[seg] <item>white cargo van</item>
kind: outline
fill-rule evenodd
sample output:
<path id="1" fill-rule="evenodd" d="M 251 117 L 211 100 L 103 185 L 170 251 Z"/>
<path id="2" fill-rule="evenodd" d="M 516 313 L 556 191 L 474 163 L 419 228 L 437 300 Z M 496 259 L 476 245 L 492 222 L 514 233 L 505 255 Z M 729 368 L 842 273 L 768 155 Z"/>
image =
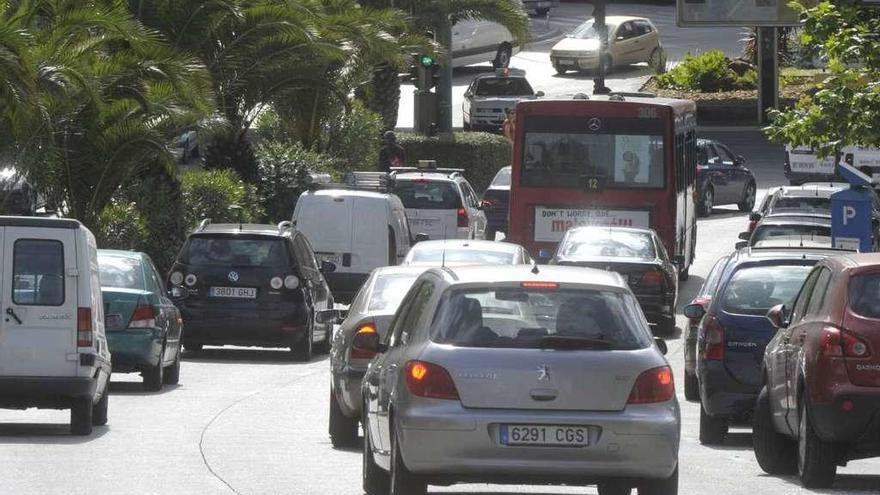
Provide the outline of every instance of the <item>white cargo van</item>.
<path id="1" fill-rule="evenodd" d="M 411 238 L 403 205 L 397 196 L 389 193 L 330 185 L 323 185 L 319 188 L 304 192 L 297 201 L 292 220 L 294 228 L 304 233 L 311 244 L 319 261 L 328 261 L 336 264 L 336 270 L 325 275 L 336 302 L 349 303 L 359 288 L 374 268 L 399 264 L 410 250 Z"/>
<path id="2" fill-rule="evenodd" d="M 96 242 L 91 232 L 76 220 L 22 217 L 0 217 L 0 302 L 3 312 L 0 321 L 0 407 L 9 409 L 46 408 L 71 410 L 71 433 L 89 435 L 93 426 L 107 423 L 108 387 L 111 374 L 111 360 L 104 329 L 104 310 L 99 278 Z"/>

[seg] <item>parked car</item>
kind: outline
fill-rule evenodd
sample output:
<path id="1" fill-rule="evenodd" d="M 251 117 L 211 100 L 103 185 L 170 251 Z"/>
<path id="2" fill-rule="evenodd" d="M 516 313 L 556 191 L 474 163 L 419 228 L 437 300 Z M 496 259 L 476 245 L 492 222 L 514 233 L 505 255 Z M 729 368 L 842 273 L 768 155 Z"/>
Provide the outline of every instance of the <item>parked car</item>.
<path id="1" fill-rule="evenodd" d="M 689 401 L 699 401 L 699 386 L 696 371 L 697 340 L 698 330 L 702 317 L 688 319 L 688 325 L 685 333 L 684 378 L 684 388 L 685 398 Z M 719 258 L 704 280 L 703 284 L 689 305 L 700 305 L 705 311 L 709 307 L 727 263 L 733 257 L 732 253 Z"/>
<path id="2" fill-rule="evenodd" d="M 453 67 L 462 67 L 473 64 L 489 62 L 496 68 L 505 68 L 509 66 L 512 56 L 519 52 L 520 47 L 511 33 L 500 24 L 485 20 L 470 19 L 472 20 L 461 20 L 452 26 L 452 61 Z"/>
<path id="3" fill-rule="evenodd" d="M 168 277 L 174 301 L 180 309 L 187 328 L 182 341 L 187 351 L 199 352 L 203 345 L 228 345 L 290 348 L 296 360 L 307 361 L 311 359 L 315 344 L 318 351 L 329 352 L 335 318 L 334 299 L 322 273 L 332 273 L 336 266 L 325 261 L 318 264 L 306 235 L 284 222 L 277 227 L 269 225 L 212 224 L 207 219 L 186 240 Z"/>
<path id="4" fill-rule="evenodd" d="M 99 250 L 98 261 L 106 324 L 107 338 L 112 357 L 113 371 L 125 373 L 137 372 L 142 374 L 144 389 L 152 391 L 160 390 L 163 384 L 178 385 L 180 372 L 182 319 L 180 312 L 169 297 L 162 279 L 150 258 L 146 254 L 127 251 Z"/>
<path id="5" fill-rule="evenodd" d="M 581 71 L 598 69 L 601 63 L 609 73 L 613 68 L 647 61 L 652 68 L 666 62 L 657 29 L 649 19 L 640 17 L 618 16 L 607 16 L 608 42 L 607 52 L 600 62 L 600 37 L 592 18 L 586 21 L 551 48 L 550 56 L 551 63 L 558 74 L 563 74 L 569 70 Z"/>
<path id="6" fill-rule="evenodd" d="M 292 222 L 297 231 L 304 233 L 313 247 L 318 260 L 333 263 L 337 270 L 324 274 L 332 290 L 336 301 L 343 303 L 350 303 L 354 295 L 374 268 L 399 264 L 407 254 L 413 241 L 407 221 L 405 207 L 398 197 L 389 191 L 387 185 L 367 189 L 353 180 L 353 184 L 325 184 L 317 185 L 300 195 L 293 213 Z"/>
<path id="7" fill-rule="evenodd" d="M 751 233 L 743 232 L 738 235 L 741 241 L 736 244 L 737 249 L 747 246 L 754 246 L 761 242 L 775 239 L 786 240 L 795 245 L 801 241 L 812 243 L 821 243 L 831 247 L 831 216 L 781 215 L 773 215 L 762 219 Z"/>
<path id="8" fill-rule="evenodd" d="M 352 348 L 356 343 L 375 334 L 382 340 L 386 338 L 389 325 L 401 301 L 417 278 L 427 268 L 398 266 L 378 268 L 373 271 L 354 299 L 334 337 L 330 354 L 331 388 L 329 414 L 329 433 L 333 447 L 349 447 L 356 444 L 359 424 L 362 414 L 361 380 L 375 354 L 369 351 Z"/>
<path id="9" fill-rule="evenodd" d="M 497 132 L 501 130 L 508 111 L 513 109 L 519 101 L 536 99 L 545 95 L 542 91 L 535 91 L 525 77 L 525 70 L 507 69 L 499 69 L 494 73 L 477 75 L 465 91 L 462 105 L 463 115 L 463 127 L 465 131 L 473 130 Z"/>
<path id="10" fill-rule="evenodd" d="M 707 310 L 697 303 L 684 307 L 685 317 L 702 320 L 698 332 L 696 369 L 701 404 L 699 437 L 701 444 L 712 445 L 720 444 L 725 440 L 730 422 L 749 422 L 762 383 L 761 362 L 765 347 L 773 336 L 774 330 L 765 316 L 769 309 L 780 303 L 788 303 L 795 297 L 808 273 L 816 263 L 823 259 L 841 253 L 832 249 L 780 248 L 765 249 L 751 248 L 735 252 L 724 268 L 717 289 Z"/>
<path id="11" fill-rule="evenodd" d="M 678 291 L 678 273 L 656 232 L 650 229 L 643 229 L 616 227 L 575 227 L 565 233 L 549 263 L 559 265 L 597 268 L 620 273 L 625 279 L 635 295 L 648 321 L 654 325 L 658 334 L 671 335 L 675 330 L 675 310 Z"/>
<path id="12" fill-rule="evenodd" d="M 759 221 L 767 214 L 770 202 L 774 196 L 783 186 L 779 186 L 777 187 L 773 187 L 768 189 L 761 202 L 749 216 L 749 222 L 747 230 L 749 233 L 753 232 Z"/>
<path id="13" fill-rule="evenodd" d="M 880 336 L 876 331 L 880 313 L 880 254 L 854 254 L 822 260 L 810 273 L 794 303 L 775 306 L 766 316 L 777 330 L 762 359 L 762 387 L 756 405 L 753 437 L 756 457 L 763 470 L 769 474 L 797 473 L 806 488 L 829 488 L 833 483 L 837 467 L 853 460 L 880 456 L 880 446 L 877 442 L 876 414 L 880 406 L 880 368 L 876 357 L 880 351 Z"/>
<path id="14" fill-rule="evenodd" d="M 786 186 L 772 189 L 768 192 L 759 208 L 750 215 L 749 233 L 753 230 L 762 219 L 769 216 L 795 216 L 831 217 L 831 197 L 834 193 L 850 188 L 850 184 L 828 182 L 826 183 L 810 183 L 799 186 Z M 873 195 L 873 216 L 880 222 L 880 197 Z"/>
<path id="15" fill-rule="evenodd" d="M 70 431 L 76 435 L 90 435 L 93 427 L 106 424 L 108 419 L 108 386 L 111 375 L 111 358 L 105 333 L 102 297 L 98 282 L 96 241 L 91 232 L 76 220 L 22 217 L 0 217 L 0 230 L 5 248 L 2 258 L 2 289 L 0 297 L 5 316 L 0 343 L 0 407 L 16 409 L 38 408 L 70 409 Z"/>
<path id="16" fill-rule="evenodd" d="M 511 180 L 511 167 L 507 166 L 499 170 L 482 196 L 481 204 L 487 219 L 487 226 L 485 238 L 489 240 L 495 240 L 497 231 L 507 233 L 508 225 L 509 209 L 508 211 Z"/>
<path id="17" fill-rule="evenodd" d="M 425 233 L 431 240 L 446 239 L 485 239 L 487 221 L 478 197 L 460 169 L 416 168 L 403 167 L 393 169 L 392 174 L 394 181 L 393 191 L 400 199 L 405 207 L 410 231 L 416 235 Z"/>
<path id="18" fill-rule="evenodd" d="M 523 0 L 523 7 L 527 10 L 534 10 L 537 16 L 542 17 L 546 15 L 552 8 L 559 6 L 559 0 Z"/>
<path id="19" fill-rule="evenodd" d="M 414 266 L 437 266 L 486 265 L 532 264 L 533 260 L 527 250 L 523 247 L 515 243 L 480 240 L 451 240 L 449 241 L 424 241 L 413 247 L 402 264 Z"/>
<path id="20" fill-rule="evenodd" d="M 405 296 L 391 324 L 386 341 L 374 336 L 359 342 L 355 349 L 378 353 L 363 379 L 364 417 L 364 490 L 367 494 L 424 495 L 427 484 L 449 484 L 459 482 L 490 482 L 586 485 L 599 484 L 599 493 L 623 493 L 637 485 L 644 493 L 675 494 L 678 488 L 679 406 L 675 396 L 672 371 L 662 353 L 666 343 L 654 342 L 635 298 L 620 275 L 599 270 L 552 266 L 542 267 L 538 273 L 531 266 L 434 268 L 422 274 Z"/>
<path id="21" fill-rule="evenodd" d="M 710 216 L 715 205 L 736 204 L 739 210 L 745 212 L 751 211 L 755 204 L 756 194 L 756 181 L 753 173 L 744 166 L 746 160 L 740 155 L 734 155 L 727 146 L 719 142 L 706 139 L 697 139 L 697 161 L 696 182 L 698 202 L 698 208 L 703 216 Z"/>

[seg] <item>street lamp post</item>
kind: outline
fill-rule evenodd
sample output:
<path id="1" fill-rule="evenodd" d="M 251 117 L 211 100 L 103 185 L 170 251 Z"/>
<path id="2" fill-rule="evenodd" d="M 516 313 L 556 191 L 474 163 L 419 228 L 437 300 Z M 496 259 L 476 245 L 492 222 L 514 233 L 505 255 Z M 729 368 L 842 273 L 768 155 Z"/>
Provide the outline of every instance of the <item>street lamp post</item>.
<path id="1" fill-rule="evenodd" d="M 597 76 L 594 80 L 594 94 L 610 94 L 610 90 L 605 84 L 606 68 L 605 63 L 608 47 L 608 28 L 606 22 L 606 0 L 593 0 L 593 10 L 594 26 L 599 37 L 600 42 L 599 53 L 599 59 L 597 71 Z"/>

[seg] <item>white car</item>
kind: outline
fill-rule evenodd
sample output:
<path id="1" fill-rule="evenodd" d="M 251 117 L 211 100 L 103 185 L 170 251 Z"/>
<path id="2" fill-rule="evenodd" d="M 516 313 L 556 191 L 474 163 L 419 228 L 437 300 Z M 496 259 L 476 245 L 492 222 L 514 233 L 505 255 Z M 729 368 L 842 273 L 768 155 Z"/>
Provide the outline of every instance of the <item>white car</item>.
<path id="1" fill-rule="evenodd" d="M 527 250 L 523 247 L 514 243 L 483 240 L 436 240 L 421 242 L 412 247 L 401 265 L 423 266 L 428 267 L 476 265 L 500 265 L 533 264 L 533 260 Z"/>
<path id="2" fill-rule="evenodd" d="M 550 53 L 551 62 L 557 73 L 562 74 L 569 70 L 593 70 L 598 69 L 601 61 L 607 72 L 613 68 L 647 61 L 650 67 L 655 67 L 665 63 L 665 57 L 656 28 L 648 18 L 621 16 L 607 16 L 606 21 L 608 32 L 608 41 L 607 52 L 600 62 L 600 39 L 593 19 L 587 20 L 566 37 L 553 46 Z"/>
<path id="3" fill-rule="evenodd" d="M 91 232 L 76 220 L 22 217 L 0 217 L 0 243 L 3 247 L 0 259 L 4 276 L 0 282 L 0 301 L 5 313 L 0 328 L 0 408 L 21 409 L 31 408 L 70 409 L 70 430 L 74 435 L 90 435 L 93 426 L 107 423 L 108 389 L 111 373 L 111 359 L 105 331 L 104 307 L 99 278 L 96 242 Z"/>
<path id="4" fill-rule="evenodd" d="M 477 195 L 459 169 L 433 169 L 399 168 L 393 169 L 394 186 L 393 191 L 400 199 L 405 207 L 409 228 L 413 236 L 424 234 L 430 239 L 484 239 L 487 225 L 487 220 Z"/>
<path id="5" fill-rule="evenodd" d="M 497 131 L 501 129 L 508 110 L 513 109 L 519 101 L 532 100 L 544 96 L 543 92 L 534 90 L 525 77 L 524 71 L 513 69 L 498 69 L 495 73 L 478 75 L 471 83 L 464 94 L 463 109 L 463 130 L 480 130 Z"/>
<path id="6" fill-rule="evenodd" d="M 513 55 L 519 52 L 520 48 L 510 32 L 500 24 L 483 20 L 462 20 L 454 25 L 452 29 L 452 64 L 454 68 L 490 61 L 495 68 L 504 68 L 508 66 Z"/>

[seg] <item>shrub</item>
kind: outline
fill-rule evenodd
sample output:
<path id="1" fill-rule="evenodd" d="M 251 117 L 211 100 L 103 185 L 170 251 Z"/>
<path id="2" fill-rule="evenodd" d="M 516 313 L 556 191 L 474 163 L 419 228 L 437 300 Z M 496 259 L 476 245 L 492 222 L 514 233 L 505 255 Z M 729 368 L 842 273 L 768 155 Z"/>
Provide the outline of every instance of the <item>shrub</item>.
<path id="1" fill-rule="evenodd" d="M 150 235 L 149 240 L 142 250 L 150 256 L 161 273 L 166 273 L 171 267 L 185 239 L 190 227 L 181 214 L 169 214 L 169 205 L 175 205 L 178 212 L 183 202 L 180 180 L 160 167 L 153 167 L 124 187 L 122 194 L 125 200 L 134 204 L 146 225 Z"/>
<path id="2" fill-rule="evenodd" d="M 290 218 L 298 198 L 306 186 L 305 180 L 309 172 L 325 172 L 331 170 L 331 160 L 326 156 L 303 149 L 300 145 L 269 141 L 264 141 L 257 147 L 257 155 L 259 163 L 259 179 L 257 185 L 260 196 L 265 199 L 263 204 L 268 220 L 275 222 Z"/>
<path id="3" fill-rule="evenodd" d="M 113 202 L 102 211 L 98 219 L 98 228 L 95 233 L 97 244 L 103 249 L 114 249 L 140 251 L 144 251 L 150 239 L 151 235 L 143 218 L 135 203 L 119 202 Z"/>
<path id="4" fill-rule="evenodd" d="M 502 136 L 488 133 L 472 132 L 460 132 L 454 134 L 454 141 L 443 141 L 436 137 L 428 137 L 416 134 L 401 133 L 397 139 L 406 152 L 408 165 L 416 166 L 418 160 L 429 159 L 437 160 L 437 167 L 461 168 L 465 170 L 465 176 L 477 191 L 482 191 L 488 186 L 495 174 L 500 168 L 510 165 L 512 151 L 510 142 Z"/>
<path id="5" fill-rule="evenodd" d="M 363 104 L 357 100 L 352 100 L 350 111 L 341 113 L 326 127 L 322 141 L 321 150 L 335 160 L 334 170 L 341 173 L 353 170 L 375 170 L 378 162 L 378 155 L 381 144 L 382 120 L 378 114 L 364 108 Z"/>
<path id="6" fill-rule="evenodd" d="M 181 183 L 183 199 L 182 215 L 188 228 L 194 228 L 202 219 L 209 218 L 215 223 L 257 222 L 262 219 L 263 213 L 256 187 L 242 181 L 234 171 L 225 170 L 200 170 L 187 172 L 181 175 Z M 234 205 L 240 206 L 240 212 L 229 208 Z"/>
<path id="7" fill-rule="evenodd" d="M 711 50 L 698 56 L 686 55 L 683 61 L 665 74 L 658 75 L 655 80 L 661 89 L 695 90 L 706 92 L 715 92 L 736 89 L 753 89 L 757 86 L 746 87 L 750 80 L 747 76 L 738 77 L 736 73 L 730 67 L 730 61 L 722 50 Z"/>

